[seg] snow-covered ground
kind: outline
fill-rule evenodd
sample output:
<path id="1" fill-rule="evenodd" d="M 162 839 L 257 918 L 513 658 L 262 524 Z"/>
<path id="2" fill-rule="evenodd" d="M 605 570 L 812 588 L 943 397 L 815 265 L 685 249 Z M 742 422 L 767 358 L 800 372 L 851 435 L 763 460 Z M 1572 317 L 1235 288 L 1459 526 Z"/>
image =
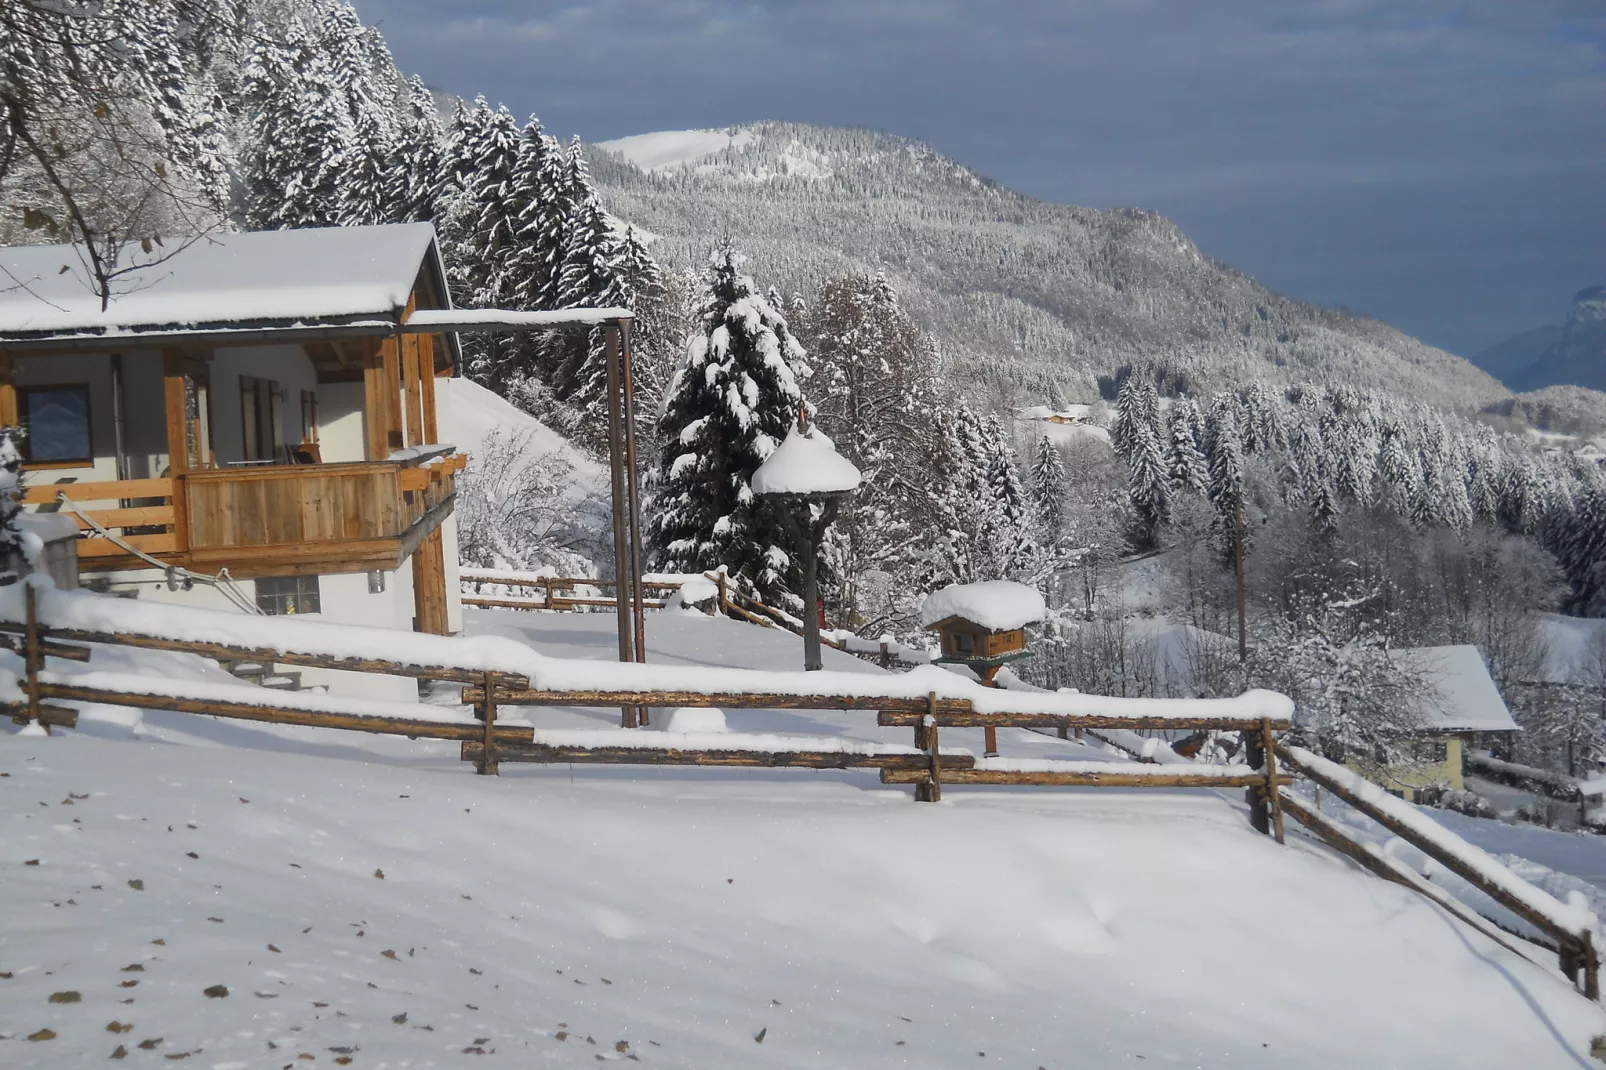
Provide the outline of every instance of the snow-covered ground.
<path id="1" fill-rule="evenodd" d="M 1366 1067 L 1582 1067 L 1606 1017 L 1551 970 L 1509 954 L 1410 893 L 1366 875 L 1298 835 L 1285 848 L 1251 832 L 1231 792 L 954 790 L 933 807 L 855 771 L 503 767 L 502 778 L 475 778 L 450 745 L 223 722 L 150 712 L 52 737 L 0 736 L 0 874 L 0 1065 L 52 1067 L 100 1064 L 122 1046 L 131 1062 L 190 1053 L 186 1065 L 414 1067 L 469 1064 L 492 1052 L 518 1067 L 630 1059 L 657 1066 Z M 793 667 L 802 645 L 788 633 L 666 611 L 647 620 L 653 660 L 706 666 Z M 469 611 L 469 631 L 521 638 L 552 654 L 607 659 L 616 651 L 612 616 Z M 909 732 L 877 729 L 870 713 L 731 712 L 731 730 L 813 732 L 907 743 Z M 1025 732 L 1003 734 L 1006 755 L 1098 758 L 1099 751 Z M 606 726 L 614 712 L 536 711 L 542 726 Z M 826 649 L 827 668 L 875 674 L 872 665 Z M 966 732 L 944 731 L 944 743 L 980 747 Z"/>
<path id="2" fill-rule="evenodd" d="M 666 171 L 697 161 L 728 148 L 741 149 L 755 140 L 751 130 L 697 130 L 652 132 L 597 143 L 596 147 L 616 154 L 646 171 Z"/>

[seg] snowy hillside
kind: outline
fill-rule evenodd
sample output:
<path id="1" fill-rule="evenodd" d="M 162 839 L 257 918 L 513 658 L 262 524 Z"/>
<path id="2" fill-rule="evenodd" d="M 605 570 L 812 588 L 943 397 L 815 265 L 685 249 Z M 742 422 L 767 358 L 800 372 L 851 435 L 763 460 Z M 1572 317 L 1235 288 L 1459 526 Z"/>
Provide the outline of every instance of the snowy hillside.
<path id="1" fill-rule="evenodd" d="M 1097 395 L 1097 379 L 1125 362 L 1163 359 L 1177 378 L 1203 390 L 1258 379 L 1280 382 L 1342 381 L 1362 389 L 1382 389 L 1466 411 L 1510 396 L 1494 379 L 1466 362 L 1374 321 L 1280 297 L 1197 249 L 1174 224 L 1152 212 L 1130 209 L 1105 211 L 1044 203 L 997 186 L 917 141 L 874 132 L 766 121 L 724 131 L 687 131 L 640 135 L 593 146 L 594 175 L 611 211 L 660 235 L 653 253 L 671 264 L 700 266 L 718 235 L 735 235 L 761 285 L 810 292 L 825 278 L 851 271 L 885 270 L 964 377 L 1005 394 L 1006 403 L 1086 401 Z"/>
<path id="2" fill-rule="evenodd" d="M 495 393 L 463 376 L 437 381 L 440 434 L 449 442 L 470 455 L 471 460 L 482 452 L 485 439 L 497 434 L 510 441 L 517 439 L 523 443 L 523 456 L 530 461 L 544 457 L 558 458 L 574 467 L 586 488 L 603 489 L 606 484 L 606 474 L 598 463 L 571 445 L 568 440 Z"/>
<path id="3" fill-rule="evenodd" d="M 0 1057 L 8 1067 L 56 1067 L 186 1057 L 205 1067 L 476 1065 L 493 1052 L 517 1066 L 630 1060 L 657 1067 L 1009 1066 L 1014 1067 L 1578 1067 L 1606 1017 L 1559 978 L 1450 921 L 1422 899 L 1365 875 L 1297 835 L 1286 849 L 1250 832 L 1230 792 L 953 792 L 941 806 L 916 806 L 866 773 L 506 767 L 500 780 L 475 778 L 449 745 L 253 726 L 153 713 L 50 738 L 8 735 L 0 749 L 0 864 L 8 899 L 0 924 Z M 654 661 L 782 667 L 801 654 L 795 637 L 727 621 L 663 613 L 650 619 Z M 608 658 L 609 618 L 474 612 L 470 630 L 523 638 L 549 653 Z M 794 711 L 732 717 L 731 730 L 877 730 L 861 715 Z M 543 713 L 599 726 L 616 714 L 596 710 Z M 1097 756 L 1079 745 L 1036 736 L 1034 746 Z M 830 667 L 878 671 L 827 650 Z"/>

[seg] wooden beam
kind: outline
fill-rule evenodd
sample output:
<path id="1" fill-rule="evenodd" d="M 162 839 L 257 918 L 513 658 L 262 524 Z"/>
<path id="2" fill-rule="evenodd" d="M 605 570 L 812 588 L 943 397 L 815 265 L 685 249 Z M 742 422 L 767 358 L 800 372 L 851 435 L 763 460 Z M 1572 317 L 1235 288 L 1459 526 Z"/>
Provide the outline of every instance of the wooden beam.
<path id="1" fill-rule="evenodd" d="M 554 764 L 684 765 L 722 767 L 805 768 L 816 769 L 879 768 L 885 770 L 925 770 L 929 760 L 926 754 L 868 754 L 839 751 L 764 751 L 622 747 L 574 747 L 524 743 L 511 745 L 500 744 L 495 748 L 497 761 Z M 462 745 L 462 760 L 476 762 L 483 761 L 484 745 L 476 742 Z M 967 766 L 974 760 L 968 756 L 944 755 L 944 770 Z"/>
<path id="2" fill-rule="evenodd" d="M 334 728 L 380 734 L 459 741 L 483 739 L 484 729 L 477 723 L 434 722 L 414 719 L 311 711 L 291 708 L 154 694 L 135 693 L 66 684 L 40 683 L 39 691 L 42 696 L 61 700 L 101 703 L 147 709 L 171 710 L 210 716 L 313 727 Z M 533 738 L 533 728 L 506 724 L 495 727 L 495 740 L 510 743 L 527 742 Z"/>
<path id="3" fill-rule="evenodd" d="M 928 697 L 907 698 L 867 695 L 740 693 L 639 690 L 550 690 L 518 689 L 498 693 L 498 701 L 505 705 L 542 705 L 596 707 L 615 707 L 623 705 L 655 707 L 687 707 L 741 709 L 797 709 L 866 710 L 889 709 L 926 711 L 931 704 L 941 711 L 968 707 L 968 700 L 938 699 L 928 704 Z M 480 700 L 475 688 L 465 688 L 462 701 L 470 703 Z"/>
<path id="4" fill-rule="evenodd" d="M 171 505 L 167 505 L 84 511 L 96 522 L 105 527 L 171 526 L 175 521 L 175 508 Z M 81 517 L 74 516 L 80 530 L 91 530 L 91 524 Z"/>
<path id="5" fill-rule="evenodd" d="M 398 662 L 379 659 L 348 658 L 271 648 L 256 648 L 212 642 L 180 640 L 137 633 L 109 633 L 78 629 L 46 628 L 43 635 L 58 641 L 101 644 L 189 653 L 220 661 L 252 661 L 357 672 L 374 673 L 421 679 L 483 684 L 487 677 L 483 670 Z M 528 683 L 527 679 L 517 674 L 496 672 L 491 674 L 499 687 L 518 688 Z M 21 635 L 25 626 L 18 622 L 0 622 L 0 631 Z M 44 653 L 51 656 L 54 652 L 47 648 Z"/>
<path id="6" fill-rule="evenodd" d="M 1266 776 L 1258 771 L 1227 775 L 1142 774 L 1117 772 L 1065 771 L 1018 772 L 983 769 L 957 769 L 948 755 L 942 757 L 941 777 L 944 784 L 1017 785 L 1027 786 L 1171 788 L 1176 787 L 1241 787 L 1266 784 Z M 904 770 L 886 770 L 882 776 L 883 783 L 891 784 L 920 784 L 930 780 L 930 769 L 922 766 Z M 1281 777 L 1278 783 L 1291 785 L 1293 778 Z"/>
<path id="7" fill-rule="evenodd" d="M 115 501 L 124 499 L 173 496 L 174 483 L 168 477 L 97 482 L 33 483 L 24 489 L 20 500 L 25 504 L 43 504 L 56 502 L 58 492 L 64 493 L 79 506 L 94 501 Z"/>
<path id="8" fill-rule="evenodd" d="M 936 715 L 938 724 L 944 727 L 983 727 L 1054 728 L 1209 729 L 1251 731 L 1259 732 L 1263 720 L 1258 718 L 1209 717 L 1153 717 L 1100 714 L 1072 715 L 1005 712 L 978 712 L 967 709 L 945 711 Z M 921 721 L 924 711 L 903 711 L 884 708 L 877 722 L 881 727 L 913 727 Z"/>

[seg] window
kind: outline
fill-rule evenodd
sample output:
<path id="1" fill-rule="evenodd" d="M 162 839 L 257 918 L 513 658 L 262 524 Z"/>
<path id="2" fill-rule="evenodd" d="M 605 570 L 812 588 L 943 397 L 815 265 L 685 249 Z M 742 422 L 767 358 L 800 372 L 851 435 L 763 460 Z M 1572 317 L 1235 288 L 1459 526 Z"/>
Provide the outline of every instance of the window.
<path id="1" fill-rule="evenodd" d="M 281 391 L 277 382 L 243 375 L 239 377 L 241 398 L 242 455 L 244 460 L 277 460 L 281 443 L 278 404 Z"/>
<path id="2" fill-rule="evenodd" d="M 32 464 L 87 465 L 93 462 L 90 427 L 89 392 L 88 385 L 60 385 L 18 389 L 19 412 L 26 434 L 23 444 L 25 459 Z"/>
<path id="3" fill-rule="evenodd" d="M 320 599 L 319 577 L 314 575 L 257 579 L 256 584 L 256 601 L 258 608 L 268 615 L 294 615 L 321 612 Z"/>

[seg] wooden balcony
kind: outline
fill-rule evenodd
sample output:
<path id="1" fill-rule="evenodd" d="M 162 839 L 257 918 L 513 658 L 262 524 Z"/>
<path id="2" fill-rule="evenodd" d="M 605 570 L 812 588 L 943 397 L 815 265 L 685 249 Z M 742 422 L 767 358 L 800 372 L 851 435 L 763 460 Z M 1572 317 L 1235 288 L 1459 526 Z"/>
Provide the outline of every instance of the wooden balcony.
<path id="1" fill-rule="evenodd" d="M 467 458 L 444 449 L 396 460 L 200 469 L 165 478 L 88 483 L 44 483 L 35 472 L 21 500 L 26 504 L 58 503 L 61 495 L 117 539 L 103 537 L 88 520 L 77 519 L 86 536 L 78 544 L 81 570 L 102 572 L 153 567 L 128 551 L 133 548 L 162 562 L 209 573 L 225 567 L 237 578 L 397 569 L 453 509 L 456 475 Z"/>

